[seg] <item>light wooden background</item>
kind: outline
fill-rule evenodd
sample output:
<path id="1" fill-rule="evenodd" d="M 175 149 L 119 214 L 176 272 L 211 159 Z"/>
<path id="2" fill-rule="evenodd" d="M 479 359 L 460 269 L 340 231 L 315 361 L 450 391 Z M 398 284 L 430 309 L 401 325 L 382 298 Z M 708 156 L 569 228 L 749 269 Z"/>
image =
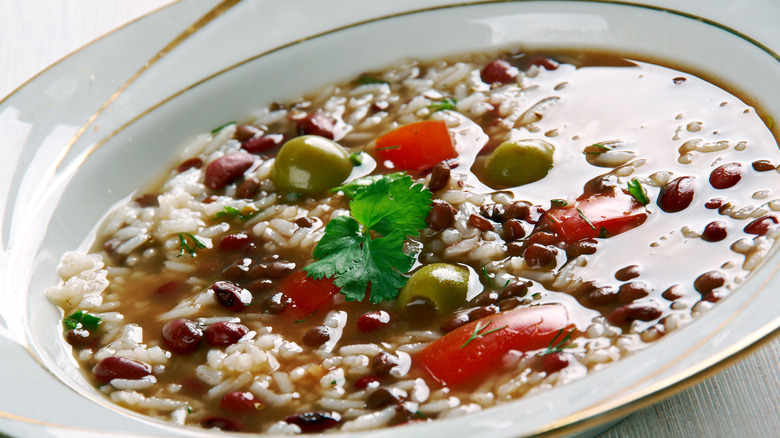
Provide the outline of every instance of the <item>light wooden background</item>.
<path id="1" fill-rule="evenodd" d="M 646 437 L 780 437 L 780 338 L 775 340 L 711 377 L 671 397 L 632 414 L 604 433 L 599 438 Z M 172 0 L 0 0 L 0 98 L 4 97 L 37 73 L 66 55 L 102 35 L 136 18 L 172 2 Z"/>

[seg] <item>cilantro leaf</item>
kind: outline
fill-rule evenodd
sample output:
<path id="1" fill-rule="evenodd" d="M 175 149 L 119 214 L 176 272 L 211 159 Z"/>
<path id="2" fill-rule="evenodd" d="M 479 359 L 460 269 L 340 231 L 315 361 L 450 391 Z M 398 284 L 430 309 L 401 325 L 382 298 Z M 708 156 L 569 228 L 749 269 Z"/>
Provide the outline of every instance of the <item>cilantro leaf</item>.
<path id="1" fill-rule="evenodd" d="M 354 195 L 350 202 L 351 216 L 342 216 L 332 219 L 327 225 L 323 236 L 315 248 L 313 255 L 316 260 L 304 269 L 312 279 L 335 278 L 334 284 L 340 287 L 347 300 L 361 300 L 370 292 L 370 302 L 377 303 L 395 298 L 408 279 L 405 274 L 414 265 L 415 257 L 404 252 L 404 241 L 408 235 L 417 235 L 420 229 L 426 226 L 425 219 L 431 207 L 431 192 L 421 184 L 415 184 L 411 177 L 403 173 L 395 173 L 353 182 L 351 187 L 343 186 L 337 190 Z"/>
<path id="2" fill-rule="evenodd" d="M 405 172 L 396 172 L 382 175 L 371 175 L 356 179 L 344 185 L 330 189 L 329 191 L 334 193 L 339 192 L 343 192 L 346 197 L 354 198 L 358 192 L 364 191 L 366 187 L 381 179 L 386 179 L 393 180 L 398 179 L 406 175 Z"/>
<path id="3" fill-rule="evenodd" d="M 387 84 L 388 82 L 379 78 L 371 76 L 366 74 L 362 74 L 356 79 L 353 82 L 360 85 L 377 84 Z"/>
<path id="4" fill-rule="evenodd" d="M 428 106 L 432 113 L 444 110 L 453 110 L 456 108 L 457 100 L 453 98 L 447 97 L 440 101 L 433 103 Z"/>
<path id="5" fill-rule="evenodd" d="M 381 179 L 373 183 L 371 189 L 358 193 L 350 203 L 352 216 L 366 227 L 385 236 L 396 230 L 406 231 L 406 234 L 417 235 L 419 230 L 426 227 L 425 219 L 431 203 L 431 193 L 421 184 L 414 184 L 410 176 L 406 175 L 395 180 Z"/>

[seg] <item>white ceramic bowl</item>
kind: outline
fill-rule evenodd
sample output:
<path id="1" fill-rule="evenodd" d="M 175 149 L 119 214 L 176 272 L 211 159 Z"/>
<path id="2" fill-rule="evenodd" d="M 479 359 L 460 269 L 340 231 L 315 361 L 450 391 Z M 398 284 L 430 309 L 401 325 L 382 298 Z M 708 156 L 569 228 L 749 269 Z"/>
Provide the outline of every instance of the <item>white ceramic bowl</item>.
<path id="1" fill-rule="evenodd" d="M 711 75 L 758 103 L 770 114 L 780 115 L 780 63 L 774 50 L 780 49 L 780 38 L 761 12 L 772 0 L 757 2 L 740 18 L 728 14 L 729 0 L 686 6 L 686 11 L 663 9 L 667 1 L 648 1 L 633 5 L 595 1 L 527 1 L 455 3 L 437 0 L 399 1 L 368 8 L 359 0 L 216 3 L 212 0 L 192 0 L 174 5 L 111 34 L 49 69 L 0 104 L 0 135 L 6 142 L 0 198 L 5 210 L 0 224 L 2 284 L 0 301 L 0 429 L 21 436 L 121 436 L 131 434 L 206 436 L 204 431 L 174 427 L 115 406 L 95 391 L 81 376 L 59 330 L 59 311 L 44 298 L 43 289 L 56 284 L 56 267 L 63 252 L 88 245 L 95 225 L 111 206 L 132 196 L 141 182 L 149 181 L 174 163 L 177 149 L 194 135 L 229 120 L 240 119 L 264 102 L 295 96 L 364 71 L 380 68 L 404 57 L 426 58 L 502 47 L 602 49 L 653 58 Z M 408 437 L 456 435 L 523 436 L 554 430 L 571 433 L 626 413 L 645 398 L 669 388 L 726 359 L 780 327 L 774 308 L 780 291 L 765 286 L 777 280 L 780 257 L 776 250 L 742 288 L 689 326 L 609 368 L 567 386 L 468 416 L 405 428 Z M 397 429 L 362 433 L 354 436 L 391 436 Z M 133 51 L 126 51 L 124 41 L 133 41 Z"/>

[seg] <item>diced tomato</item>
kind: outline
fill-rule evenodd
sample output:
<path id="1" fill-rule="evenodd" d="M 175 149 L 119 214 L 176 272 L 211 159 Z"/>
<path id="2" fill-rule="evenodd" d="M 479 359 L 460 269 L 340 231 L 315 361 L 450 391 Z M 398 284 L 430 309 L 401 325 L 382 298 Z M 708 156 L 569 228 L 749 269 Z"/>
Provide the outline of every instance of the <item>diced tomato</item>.
<path id="1" fill-rule="evenodd" d="M 639 226 L 644 223 L 647 218 L 647 210 L 632 196 L 616 189 L 612 192 L 596 194 L 577 201 L 574 205 L 552 208 L 543 215 L 539 222 L 539 226 L 549 225 L 565 243 L 571 243 L 586 238 L 607 237 L 619 234 Z"/>
<path id="2" fill-rule="evenodd" d="M 434 342 L 417 354 L 413 359 L 437 381 L 446 386 L 455 386 L 487 374 L 501 366 L 503 359 L 510 350 L 529 351 L 547 347 L 559 332 L 571 326 L 567 310 L 564 306 L 556 304 L 517 309 L 491 315 L 457 328 Z"/>
<path id="3" fill-rule="evenodd" d="M 385 134 L 376 140 L 376 151 L 377 157 L 380 162 L 390 161 L 398 170 L 422 170 L 430 168 L 442 161 L 454 158 L 458 156 L 448 129 L 444 121 L 438 120 L 428 120 L 413 123 L 399 127 Z"/>
<path id="4" fill-rule="evenodd" d="M 293 317 L 298 318 L 307 315 L 316 310 L 327 306 L 328 303 L 332 302 L 332 297 L 341 290 L 334 284 L 332 279 L 323 278 L 325 279 L 316 280 L 308 277 L 305 271 L 300 271 L 290 275 L 282 281 L 280 288 L 289 300 L 289 304 L 285 309 L 284 313 Z"/>

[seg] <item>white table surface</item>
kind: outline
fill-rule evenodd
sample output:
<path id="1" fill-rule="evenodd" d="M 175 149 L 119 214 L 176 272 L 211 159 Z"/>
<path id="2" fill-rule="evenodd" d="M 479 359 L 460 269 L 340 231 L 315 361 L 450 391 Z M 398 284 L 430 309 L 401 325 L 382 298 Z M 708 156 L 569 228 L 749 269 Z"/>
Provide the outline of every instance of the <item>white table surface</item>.
<path id="1" fill-rule="evenodd" d="M 598 437 L 603 438 L 636 437 L 780 437 L 780 338 L 777 338 L 706 379 L 670 397 L 635 412 Z M 172 2 L 174 0 L 0 0 L 0 98 L 5 97 L 40 71 L 78 48 L 134 19 Z"/>

